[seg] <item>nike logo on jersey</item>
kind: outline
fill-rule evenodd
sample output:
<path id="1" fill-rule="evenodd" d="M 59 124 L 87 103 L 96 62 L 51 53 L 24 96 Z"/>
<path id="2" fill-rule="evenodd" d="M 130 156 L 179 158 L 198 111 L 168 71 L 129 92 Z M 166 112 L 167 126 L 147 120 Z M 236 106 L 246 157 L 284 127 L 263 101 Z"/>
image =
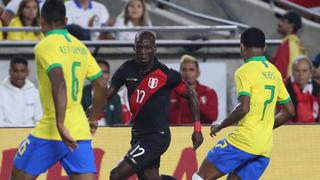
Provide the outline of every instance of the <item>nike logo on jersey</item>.
<path id="1" fill-rule="evenodd" d="M 138 81 L 138 79 L 136 78 L 126 78 L 126 81 Z"/>

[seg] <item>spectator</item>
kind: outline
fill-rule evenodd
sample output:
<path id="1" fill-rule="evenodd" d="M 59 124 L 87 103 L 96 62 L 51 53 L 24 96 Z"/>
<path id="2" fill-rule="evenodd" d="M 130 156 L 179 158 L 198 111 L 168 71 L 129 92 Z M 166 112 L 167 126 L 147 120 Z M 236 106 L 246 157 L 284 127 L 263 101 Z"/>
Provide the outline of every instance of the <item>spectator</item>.
<path id="1" fill-rule="evenodd" d="M 273 59 L 273 64 L 277 67 L 281 74 L 284 79 L 288 77 L 292 74 L 291 69 L 292 62 L 299 56 L 301 55 L 305 55 L 306 53 L 305 49 L 300 40 L 297 34 L 297 33 L 302 26 L 302 23 L 301 18 L 297 13 L 293 12 L 288 12 L 284 15 L 276 14 L 277 19 L 278 17 L 279 19 L 278 27 L 277 29 L 283 38 L 283 42 L 282 43 L 278 48 L 274 58 Z"/>
<path id="2" fill-rule="evenodd" d="M 130 0 L 126 5 L 124 9 L 120 15 L 118 17 L 115 22 L 114 27 L 127 27 L 148 26 L 152 26 L 151 22 L 149 18 L 148 13 L 146 9 L 146 5 L 144 0 Z M 123 40 L 134 40 L 136 32 L 120 32 L 116 38 L 116 39 Z"/>
<path id="3" fill-rule="evenodd" d="M 313 64 L 314 66 L 312 78 L 314 82 L 315 81 L 320 87 L 320 53 L 316 56 L 315 57 L 313 61 Z"/>
<path id="4" fill-rule="evenodd" d="M 13 18 L 9 25 L 9 27 L 20 27 L 29 26 L 38 27 L 40 18 L 39 7 L 37 0 L 22 0 L 19 6 L 18 12 L 17 13 L 17 17 Z M 11 40 L 39 40 L 43 39 L 44 35 L 40 32 L 31 32 L 23 31 L 21 32 L 8 32 L 8 39 Z"/>
<path id="5" fill-rule="evenodd" d="M 115 94 L 108 103 L 105 107 L 103 113 L 102 111 L 101 118 L 105 121 L 99 121 L 99 125 L 107 125 L 122 124 L 122 109 L 120 97 L 118 94 Z M 93 91 L 91 83 L 90 85 L 85 86 L 83 90 L 82 105 L 85 111 L 87 110 L 92 103 L 92 95 Z M 101 69 L 106 80 L 107 80 L 106 84 L 107 84 L 110 78 L 110 66 L 108 62 L 103 60 L 97 60 L 97 62 Z"/>
<path id="6" fill-rule="evenodd" d="M 33 83 L 27 79 L 28 73 L 29 73 L 27 60 L 23 57 L 13 57 L 10 63 L 9 77 L 5 78 L 0 87 L 0 127 L 26 126 L 34 126 L 37 121 L 41 118 L 42 114 L 41 105 L 39 96 L 38 91 L 35 87 Z"/>
<path id="7" fill-rule="evenodd" d="M 0 32 L 0 40 L 3 40 L 3 32 Z M 2 25 L 2 21 L 0 19 L 0 28 L 4 27 Z"/>
<path id="8" fill-rule="evenodd" d="M 201 123 L 211 123 L 217 119 L 218 113 L 218 101 L 216 92 L 212 89 L 199 83 L 197 79 L 199 78 L 200 74 L 199 66 L 198 62 L 196 58 L 188 55 L 181 56 L 180 71 L 182 77 L 190 86 L 190 87 L 194 89 L 197 95 L 198 100 L 200 109 L 200 117 Z M 189 110 L 187 101 L 183 97 L 179 97 L 175 92 L 172 92 L 170 102 L 170 124 L 190 124 L 193 122 L 191 118 L 191 113 Z"/>
<path id="9" fill-rule="evenodd" d="M 102 4 L 98 2 L 90 0 L 71 0 L 65 3 L 67 12 L 68 23 L 66 24 L 70 25 L 71 24 L 78 25 L 82 28 L 93 27 L 100 27 L 105 26 L 109 18 L 109 13 L 105 5 Z M 91 39 L 99 39 L 100 33 L 96 32 L 92 32 L 94 33 L 91 33 Z M 84 31 L 80 29 L 79 29 L 79 31 Z"/>
<path id="10" fill-rule="evenodd" d="M 1 18 L 3 22 L 4 27 L 5 26 L 8 26 L 12 19 L 14 18 L 18 11 L 19 6 L 22 0 L 11 0 L 6 6 L 4 11 L 2 15 L 1 14 Z M 40 10 L 43 5 L 45 1 L 46 0 L 38 0 L 38 3 L 40 7 L 39 10 Z"/>
<path id="11" fill-rule="evenodd" d="M 318 121 L 319 115 L 319 97 L 320 88 L 315 82 L 311 80 L 312 68 L 312 64 L 310 60 L 305 56 L 301 56 L 296 59 L 293 63 L 292 68 L 292 76 L 286 80 L 285 84 L 289 93 L 296 110 L 295 117 L 291 120 L 294 122 L 314 122 Z"/>

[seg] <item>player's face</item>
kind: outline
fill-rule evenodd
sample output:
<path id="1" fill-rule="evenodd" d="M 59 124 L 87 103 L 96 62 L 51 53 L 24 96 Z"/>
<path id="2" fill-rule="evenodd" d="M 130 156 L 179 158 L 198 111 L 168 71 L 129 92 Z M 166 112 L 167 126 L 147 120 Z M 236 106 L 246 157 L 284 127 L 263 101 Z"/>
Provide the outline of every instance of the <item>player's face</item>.
<path id="1" fill-rule="evenodd" d="M 181 64 L 180 71 L 181 74 L 183 79 L 190 85 L 191 85 L 195 84 L 200 74 L 200 73 L 196 66 L 193 62 L 185 62 Z"/>
<path id="2" fill-rule="evenodd" d="M 132 0 L 129 5 L 128 8 L 129 17 L 132 19 L 140 19 L 142 17 L 144 9 L 143 8 L 142 2 L 139 0 Z"/>
<path id="3" fill-rule="evenodd" d="M 37 7 L 37 2 L 34 0 L 29 0 L 26 4 L 26 5 L 23 9 L 22 13 L 24 18 L 29 19 L 27 20 L 32 20 L 37 17 L 38 10 Z"/>
<path id="4" fill-rule="evenodd" d="M 103 64 L 99 64 L 100 67 L 104 77 L 108 82 L 110 77 L 108 66 L 107 68 L 107 66 Z"/>
<path id="5" fill-rule="evenodd" d="M 286 19 L 280 19 L 278 23 L 277 30 L 280 34 L 285 35 L 289 33 L 289 32 L 293 30 L 293 24 L 291 23 Z"/>
<path id="6" fill-rule="evenodd" d="M 300 87 L 304 87 L 307 84 L 311 77 L 311 73 L 312 73 L 308 62 L 304 61 L 301 61 L 299 62 L 293 66 L 293 76 L 295 80 L 295 81 Z"/>
<path id="7" fill-rule="evenodd" d="M 134 49 L 136 53 L 136 58 L 141 65 L 148 65 L 153 60 L 155 51 L 156 50 L 155 45 L 150 39 L 141 37 L 141 38 L 136 39 L 135 43 L 135 47 Z"/>
<path id="8" fill-rule="evenodd" d="M 19 88 L 23 87 L 25 83 L 26 79 L 28 75 L 28 69 L 26 65 L 21 63 L 17 63 L 12 65 L 9 71 L 10 76 L 10 80 L 13 85 Z"/>
<path id="9" fill-rule="evenodd" d="M 312 80 L 313 79 L 319 86 L 320 84 L 320 66 L 316 68 L 313 70 Z"/>

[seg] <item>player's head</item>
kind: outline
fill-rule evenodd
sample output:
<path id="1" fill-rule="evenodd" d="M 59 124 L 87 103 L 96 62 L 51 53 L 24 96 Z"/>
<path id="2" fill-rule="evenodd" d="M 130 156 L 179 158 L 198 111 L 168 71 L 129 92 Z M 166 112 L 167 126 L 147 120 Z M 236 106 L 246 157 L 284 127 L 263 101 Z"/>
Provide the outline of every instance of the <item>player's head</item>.
<path id="1" fill-rule="evenodd" d="M 25 83 L 27 77 L 29 73 L 28 66 L 28 62 L 26 58 L 19 56 L 15 56 L 17 57 L 13 57 L 10 62 L 10 67 L 9 71 L 10 79 L 11 84 L 19 88 L 23 87 Z"/>
<path id="2" fill-rule="evenodd" d="M 135 37 L 135 41 L 134 50 L 136 54 L 136 58 L 139 64 L 144 65 L 142 66 L 148 65 L 154 60 L 154 56 L 156 51 L 156 46 L 155 42 L 156 38 L 156 34 L 154 32 L 146 30 L 144 30 L 138 32 Z"/>
<path id="3" fill-rule="evenodd" d="M 313 69 L 312 63 L 307 56 L 301 56 L 296 59 L 295 60 L 292 65 L 292 75 L 295 83 L 297 83 L 300 88 L 304 88 L 305 85 L 310 81 L 312 74 L 312 67 Z"/>
<path id="4" fill-rule="evenodd" d="M 192 56 L 188 55 L 184 55 L 181 57 L 180 66 L 180 72 L 183 79 L 190 85 L 192 85 L 196 83 L 198 78 L 200 75 L 199 64 L 196 58 Z"/>
<path id="5" fill-rule="evenodd" d="M 98 59 L 97 62 L 100 67 L 104 77 L 108 80 L 109 80 L 110 76 L 110 66 L 108 62 L 104 60 L 100 59 Z"/>
<path id="6" fill-rule="evenodd" d="M 63 1 L 61 0 L 46 0 L 41 10 L 41 18 L 40 25 L 41 23 L 42 32 L 46 33 L 47 32 L 53 29 L 61 29 L 65 26 L 67 21 L 66 14 L 66 9 Z"/>
<path id="7" fill-rule="evenodd" d="M 265 51 L 265 36 L 262 30 L 261 30 L 257 28 L 253 27 L 248 29 L 247 29 L 241 34 L 240 43 L 240 51 L 243 58 L 245 59 L 249 58 L 253 56 L 262 56 Z"/>
<path id="8" fill-rule="evenodd" d="M 276 16 L 279 20 L 277 28 L 277 31 L 283 36 L 285 36 L 289 34 L 296 33 L 297 33 L 298 30 L 301 29 L 302 25 L 302 23 L 300 15 L 292 11 L 290 11 L 285 14 L 281 14 L 277 13 L 275 14 Z"/>

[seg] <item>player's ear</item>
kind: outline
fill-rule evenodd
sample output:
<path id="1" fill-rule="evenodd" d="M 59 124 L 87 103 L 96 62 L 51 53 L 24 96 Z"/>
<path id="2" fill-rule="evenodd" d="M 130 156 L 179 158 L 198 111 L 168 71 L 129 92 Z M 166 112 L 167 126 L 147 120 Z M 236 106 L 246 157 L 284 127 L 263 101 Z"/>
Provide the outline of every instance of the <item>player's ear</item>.
<path id="1" fill-rule="evenodd" d="M 68 25 L 67 24 L 68 19 L 67 16 L 64 20 L 64 26 Z"/>
<path id="2" fill-rule="evenodd" d="M 265 46 L 262 50 L 264 54 L 266 51 L 267 46 L 265 44 Z"/>
<path id="3" fill-rule="evenodd" d="M 245 48 L 243 44 L 244 43 L 240 43 L 240 51 L 243 52 Z"/>

